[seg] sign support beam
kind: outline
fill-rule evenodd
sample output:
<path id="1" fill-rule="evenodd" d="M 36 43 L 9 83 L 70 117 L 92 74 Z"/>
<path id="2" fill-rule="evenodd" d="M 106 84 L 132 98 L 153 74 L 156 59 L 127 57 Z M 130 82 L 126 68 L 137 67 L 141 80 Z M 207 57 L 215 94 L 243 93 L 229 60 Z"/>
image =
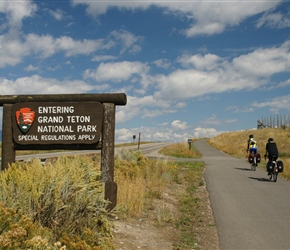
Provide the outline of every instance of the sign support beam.
<path id="1" fill-rule="evenodd" d="M 11 112 L 13 104 L 4 104 L 3 107 L 3 118 L 2 139 L 2 157 L 1 170 L 3 170 L 7 169 L 9 164 L 15 162 L 15 152 L 13 140 L 12 129 L 12 116 Z"/>
<path id="2" fill-rule="evenodd" d="M 115 105 L 111 103 L 104 103 L 103 106 L 104 110 L 103 123 L 103 132 L 102 136 L 103 142 L 103 146 L 101 152 L 101 162 L 102 180 L 105 186 L 105 199 L 111 202 L 108 206 L 109 210 L 115 207 L 117 203 L 117 185 L 114 181 L 114 148 L 115 126 Z"/>

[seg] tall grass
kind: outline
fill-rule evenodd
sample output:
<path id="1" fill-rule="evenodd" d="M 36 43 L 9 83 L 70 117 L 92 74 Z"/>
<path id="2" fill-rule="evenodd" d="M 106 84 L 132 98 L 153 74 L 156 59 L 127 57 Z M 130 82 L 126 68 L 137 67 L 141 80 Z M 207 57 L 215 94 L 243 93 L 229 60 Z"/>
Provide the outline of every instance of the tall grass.
<path id="1" fill-rule="evenodd" d="M 266 151 L 265 149 L 267 141 L 270 137 L 274 139 L 277 145 L 279 152 L 279 159 L 283 161 L 284 165 L 284 172 L 281 174 L 285 179 L 290 180 L 290 131 L 277 128 L 267 128 L 263 129 L 255 130 L 239 131 L 233 132 L 223 133 L 213 138 L 208 139 L 208 143 L 214 147 L 231 155 L 240 158 L 246 158 L 247 141 L 250 134 L 253 134 L 258 143 L 258 152 L 261 154 L 262 160 L 260 166 L 265 168 L 266 163 L 263 159 L 263 157 Z"/>
<path id="2" fill-rule="evenodd" d="M 150 160 L 139 151 L 135 152 L 131 150 L 122 150 L 115 160 L 115 180 L 118 185 L 118 209 L 121 209 L 123 212 L 122 216 L 125 217 L 140 216 L 148 204 L 155 198 L 160 198 L 162 193 L 167 185 L 171 182 L 174 177 L 174 173 L 176 172 L 176 167 L 173 162 Z"/>

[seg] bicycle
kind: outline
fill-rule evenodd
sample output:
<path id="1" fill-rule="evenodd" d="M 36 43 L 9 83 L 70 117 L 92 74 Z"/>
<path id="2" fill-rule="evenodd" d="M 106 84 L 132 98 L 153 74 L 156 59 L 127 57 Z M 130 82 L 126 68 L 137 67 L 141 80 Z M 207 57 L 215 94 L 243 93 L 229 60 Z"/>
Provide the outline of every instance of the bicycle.
<path id="1" fill-rule="evenodd" d="M 251 165 L 251 169 L 254 171 L 256 171 L 257 163 L 256 154 L 252 152 L 251 155 L 252 158 L 253 156 L 253 161 Z"/>
<path id="2" fill-rule="evenodd" d="M 267 169 L 268 173 L 270 173 L 269 177 L 269 181 L 271 181 L 273 179 L 274 182 L 277 182 L 278 173 L 279 173 L 278 165 L 276 159 L 277 157 L 274 156 L 272 160 L 273 161 L 269 163 L 269 167 L 267 164 Z M 266 156 L 265 159 L 266 161 Z"/>
<path id="3" fill-rule="evenodd" d="M 257 156 L 261 157 L 260 156 L 260 155 L 256 153 L 255 153 L 253 150 L 250 154 L 249 162 L 251 163 L 251 170 L 256 171 L 256 167 L 258 166 L 259 160 Z"/>

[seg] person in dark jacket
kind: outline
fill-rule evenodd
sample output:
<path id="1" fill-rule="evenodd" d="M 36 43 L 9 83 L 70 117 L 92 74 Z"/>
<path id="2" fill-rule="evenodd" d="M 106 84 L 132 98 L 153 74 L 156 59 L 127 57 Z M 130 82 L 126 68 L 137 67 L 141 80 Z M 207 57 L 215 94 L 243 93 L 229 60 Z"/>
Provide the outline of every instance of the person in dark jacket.
<path id="1" fill-rule="evenodd" d="M 274 160 L 278 160 L 277 159 L 279 155 L 277 146 L 273 138 L 269 138 L 267 143 L 266 145 L 266 149 L 265 160 L 267 156 L 268 157 L 268 161 L 267 166 Z M 269 171 L 268 174 L 269 175 L 270 175 Z"/>

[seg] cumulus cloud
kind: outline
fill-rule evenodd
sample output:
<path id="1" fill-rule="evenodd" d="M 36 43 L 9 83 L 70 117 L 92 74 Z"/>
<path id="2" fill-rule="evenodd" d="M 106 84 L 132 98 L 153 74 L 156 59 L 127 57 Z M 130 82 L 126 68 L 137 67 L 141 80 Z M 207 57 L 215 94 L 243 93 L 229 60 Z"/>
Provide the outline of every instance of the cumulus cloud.
<path id="1" fill-rule="evenodd" d="M 133 135 L 136 135 L 137 139 L 138 138 L 140 134 L 140 140 L 143 141 L 151 141 L 178 142 L 182 142 L 186 141 L 188 137 L 188 133 L 184 132 L 177 132 L 168 127 L 164 127 L 161 131 L 159 127 L 152 127 L 142 126 L 144 127 L 127 129 L 122 128 L 120 129 L 116 129 L 115 134 L 117 143 L 126 142 L 132 142 L 133 140 Z"/>
<path id="2" fill-rule="evenodd" d="M 1 0 L 3 1 L 0 1 L 0 13 L 8 14 L 7 15 L 9 23 L 9 28 L 12 29 L 16 28 L 17 29 L 21 27 L 23 19 L 29 17 L 33 15 L 37 9 L 37 5 L 33 3 L 33 0 L 21 1 Z"/>
<path id="3" fill-rule="evenodd" d="M 123 81 L 127 81 L 134 76 L 141 76 L 149 71 L 149 67 L 145 64 L 138 62 L 133 62 L 123 61 L 125 62 L 105 63 L 101 63 L 96 70 L 87 69 L 83 74 L 84 78 L 92 78 L 96 80 L 97 82 L 108 81 L 119 82 Z"/>
<path id="4" fill-rule="evenodd" d="M 214 128 L 207 128 L 197 127 L 196 129 L 195 127 L 193 134 L 194 134 L 194 138 L 209 138 L 214 137 L 221 133 L 226 132 L 224 131 L 218 131 Z"/>
<path id="5" fill-rule="evenodd" d="M 260 48 L 252 52 L 237 57 L 230 60 L 211 54 L 201 55 L 184 55 L 179 58 L 179 62 L 187 69 L 178 69 L 167 75 L 158 75 L 153 78 L 157 85 L 154 97 L 157 99 L 171 100 L 169 99 L 180 100 L 203 96 L 212 93 L 220 93 L 228 91 L 236 91 L 244 89 L 250 89 L 259 88 L 267 85 L 270 77 L 275 74 L 290 71 L 290 41 L 286 41 L 281 46 L 264 49 Z"/>
<path id="6" fill-rule="evenodd" d="M 185 122 L 183 122 L 179 120 L 176 120 L 171 123 L 171 124 L 174 130 L 175 129 L 179 130 L 183 130 L 187 129 L 187 123 Z"/>
<path id="7" fill-rule="evenodd" d="M 181 65 L 186 67 L 188 68 L 192 68 L 192 65 L 195 69 L 202 70 L 212 70 L 220 65 L 218 64 L 220 61 L 224 61 L 218 56 L 213 54 L 204 54 L 206 55 L 199 54 L 195 55 L 183 54 L 178 60 L 181 64 Z"/>
<path id="8" fill-rule="evenodd" d="M 127 96 L 127 102 L 126 106 L 122 107 L 121 109 L 117 109 L 116 118 L 117 122 L 125 122 L 136 116 L 139 116 L 144 119 L 145 118 L 150 118 L 163 115 L 164 114 L 172 112 L 176 112 L 176 110 L 172 110 L 171 103 L 166 101 L 160 100 L 155 100 L 152 96 L 136 97 L 128 95 Z"/>

